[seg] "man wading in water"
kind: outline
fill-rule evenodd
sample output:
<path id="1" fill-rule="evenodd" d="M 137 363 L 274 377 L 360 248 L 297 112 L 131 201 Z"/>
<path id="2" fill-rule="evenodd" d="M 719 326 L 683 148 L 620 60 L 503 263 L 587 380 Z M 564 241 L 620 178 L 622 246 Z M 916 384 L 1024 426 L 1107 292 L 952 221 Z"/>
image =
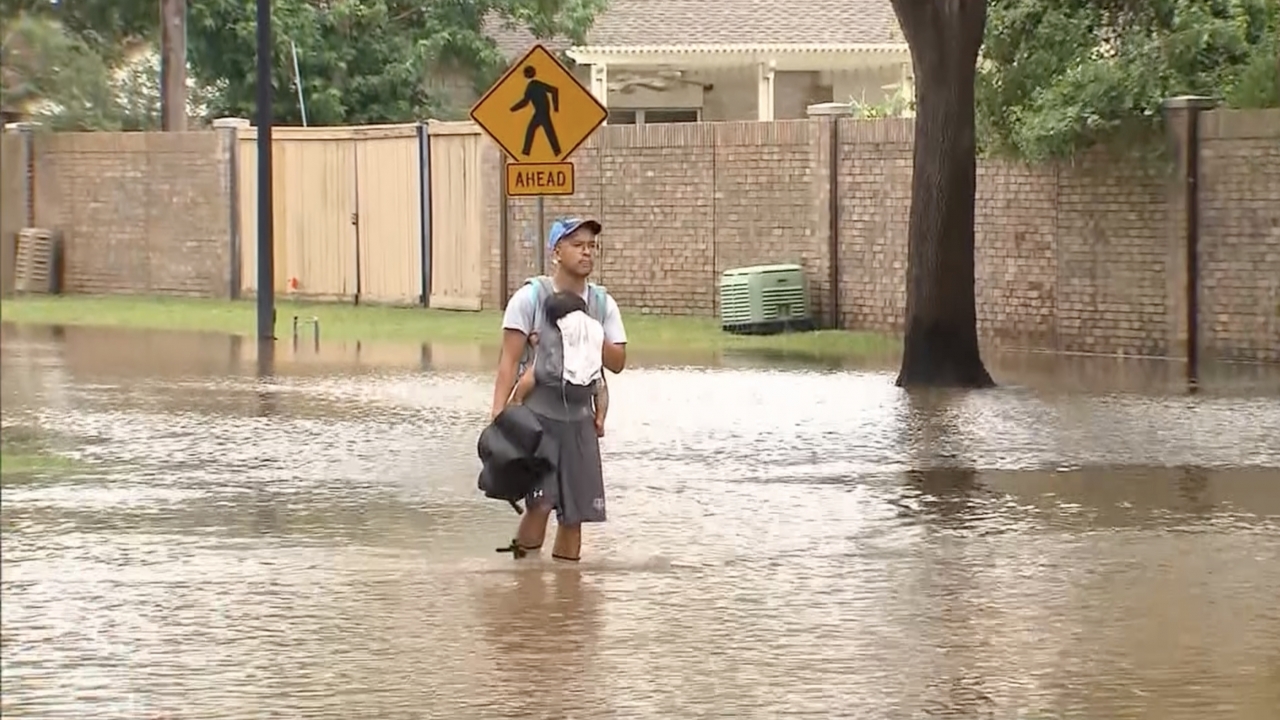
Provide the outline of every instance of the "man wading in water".
<path id="1" fill-rule="evenodd" d="M 559 446 L 557 474 L 526 498 L 526 508 L 510 550 L 519 558 L 542 547 L 551 510 L 557 511 L 558 527 L 552 553 L 555 560 L 578 561 L 581 548 L 581 523 L 606 521 L 606 514 L 602 471 L 592 390 L 535 375 L 535 384 L 522 403 L 539 418 L 544 430 Z M 601 223 L 572 217 L 553 222 L 546 245 L 553 254 L 554 270 L 552 277 L 530 280 L 511 297 L 503 318 L 503 347 L 499 361 L 490 418 L 496 418 L 512 396 L 526 349 L 543 337 L 559 343 L 559 331 L 548 323 L 542 304 L 555 292 L 568 291 L 581 295 L 588 305 L 590 315 L 600 320 L 605 335 L 600 357 L 604 368 L 616 374 L 625 368 L 626 334 L 617 303 L 601 287 L 588 284 Z M 534 372 L 532 364 L 525 372 Z"/>

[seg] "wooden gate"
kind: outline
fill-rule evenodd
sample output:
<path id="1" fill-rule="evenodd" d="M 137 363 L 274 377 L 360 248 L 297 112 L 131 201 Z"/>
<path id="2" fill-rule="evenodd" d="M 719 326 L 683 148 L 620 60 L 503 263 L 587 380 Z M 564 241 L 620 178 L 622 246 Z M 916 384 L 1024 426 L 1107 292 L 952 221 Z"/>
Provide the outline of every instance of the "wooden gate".
<path id="1" fill-rule="evenodd" d="M 485 226 L 485 193 L 483 165 L 484 150 L 489 141 L 474 122 L 431 122 L 428 126 L 430 149 L 431 245 L 431 281 L 430 306 L 434 308 L 479 311 L 482 306 L 484 273 L 486 269 L 484 248 Z"/>
<path id="2" fill-rule="evenodd" d="M 381 130 L 356 130 L 356 164 L 357 225 L 360 250 L 358 257 L 361 298 L 374 302 L 392 304 L 419 304 L 423 293 L 422 270 L 423 233 L 420 150 L 417 124 Z"/>
<path id="3" fill-rule="evenodd" d="M 273 128 L 274 287 L 279 296 L 367 301 L 394 304 L 412 304 L 420 301 L 422 256 L 421 189 L 417 124 L 339 128 Z M 247 295 L 256 289 L 257 185 L 256 127 L 239 130 L 239 181 L 241 288 Z"/>

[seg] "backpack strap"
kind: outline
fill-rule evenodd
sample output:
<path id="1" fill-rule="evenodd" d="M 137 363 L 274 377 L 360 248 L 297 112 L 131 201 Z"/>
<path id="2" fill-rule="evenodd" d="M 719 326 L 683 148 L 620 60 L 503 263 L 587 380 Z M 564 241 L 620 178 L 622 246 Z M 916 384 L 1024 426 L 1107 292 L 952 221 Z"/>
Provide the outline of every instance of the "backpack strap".
<path id="1" fill-rule="evenodd" d="M 589 283 L 587 300 L 588 310 L 588 315 L 603 325 L 607 311 L 607 305 L 608 293 L 605 286 Z"/>
<path id="2" fill-rule="evenodd" d="M 543 275 L 527 278 L 524 284 L 533 286 L 534 304 L 532 331 L 536 333 L 541 327 L 543 321 L 544 305 L 545 298 L 555 292 L 551 277 Z M 518 367 L 517 378 L 525 372 L 533 358 L 533 348 L 526 343 Z"/>
<path id="3" fill-rule="evenodd" d="M 554 286 L 551 277 L 544 275 L 527 278 L 525 284 L 534 286 L 534 309 L 533 328 L 535 333 L 540 328 L 543 319 L 544 305 L 545 298 L 554 294 Z"/>
<path id="4" fill-rule="evenodd" d="M 544 275 L 527 278 L 524 284 L 534 286 L 534 301 L 535 305 L 534 328 L 540 327 L 544 310 L 544 301 L 546 297 L 554 294 L 554 285 L 552 280 L 549 276 Z M 588 283 L 587 301 L 588 315 L 603 324 L 607 310 L 607 303 L 608 293 L 605 286 L 592 283 Z"/>

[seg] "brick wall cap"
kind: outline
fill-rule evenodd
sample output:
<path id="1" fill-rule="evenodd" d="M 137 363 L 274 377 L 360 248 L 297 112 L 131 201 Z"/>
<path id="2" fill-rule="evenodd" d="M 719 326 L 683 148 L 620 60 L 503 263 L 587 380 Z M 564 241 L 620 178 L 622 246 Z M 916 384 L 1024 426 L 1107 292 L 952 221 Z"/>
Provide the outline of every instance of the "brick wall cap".
<path id="1" fill-rule="evenodd" d="M 849 116 L 853 115 L 854 109 L 850 103 L 836 102 L 824 102 L 808 105 L 806 108 L 806 114 L 810 117 L 818 117 L 838 115 L 839 116 Z"/>
<path id="2" fill-rule="evenodd" d="M 1167 98 L 1163 102 L 1165 109 L 1206 109 L 1211 108 L 1217 105 L 1217 100 L 1206 96 L 1190 95 L 1184 95 Z"/>

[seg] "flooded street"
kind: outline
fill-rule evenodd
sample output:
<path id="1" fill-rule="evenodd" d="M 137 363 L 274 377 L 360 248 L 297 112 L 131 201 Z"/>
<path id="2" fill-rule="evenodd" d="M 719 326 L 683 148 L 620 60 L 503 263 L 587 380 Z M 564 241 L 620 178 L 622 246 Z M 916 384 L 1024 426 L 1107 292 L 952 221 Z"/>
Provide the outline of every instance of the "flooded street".
<path id="1" fill-rule="evenodd" d="M 68 329 L 63 333 L 5 327 L 3 341 L 3 426 L 42 432 L 71 468 L 5 476 L 2 497 L 2 706 L 4 718 L 581 718 L 1038 718 L 1275 720 L 1280 704 L 1280 368 L 1219 369 L 1197 398 L 1168 392 L 1178 366 L 1037 357 L 991 361 L 997 391 L 909 396 L 893 386 L 893 365 L 857 370 L 769 369 L 742 358 L 706 368 L 647 363 L 610 380 L 612 403 L 603 448 L 611 522 L 586 528 L 580 567 L 494 553 L 511 539 L 517 515 L 476 491 L 476 442 L 492 393 L 493 351 L 468 348 L 280 348 L 272 377 L 258 378 L 252 343 L 216 336 Z"/>

